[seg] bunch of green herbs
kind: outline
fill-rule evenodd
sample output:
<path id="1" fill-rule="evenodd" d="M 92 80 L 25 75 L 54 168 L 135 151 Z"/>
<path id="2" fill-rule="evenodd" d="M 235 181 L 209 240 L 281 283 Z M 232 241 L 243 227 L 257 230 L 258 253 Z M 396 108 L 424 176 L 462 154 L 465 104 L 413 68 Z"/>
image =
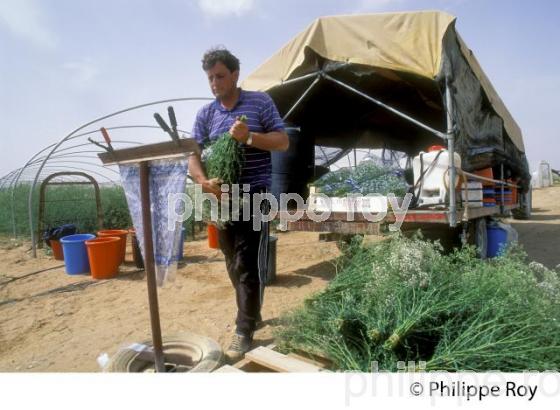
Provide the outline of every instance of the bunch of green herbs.
<path id="1" fill-rule="evenodd" d="M 285 316 L 277 335 L 280 349 L 302 351 L 327 357 L 333 364 L 333 369 L 369 371 L 374 362 L 379 370 L 401 371 L 403 363 L 415 362 L 413 370 L 488 371 L 560 370 L 560 282 L 557 272 L 535 263 L 528 264 L 522 250 L 514 247 L 500 257 L 487 261 L 477 260 L 475 250 L 469 246 L 445 256 L 438 243 L 428 242 L 419 237 L 409 238 L 397 236 L 374 245 L 353 243 L 341 258 L 338 274 L 325 290 L 305 301 L 304 306 Z"/>

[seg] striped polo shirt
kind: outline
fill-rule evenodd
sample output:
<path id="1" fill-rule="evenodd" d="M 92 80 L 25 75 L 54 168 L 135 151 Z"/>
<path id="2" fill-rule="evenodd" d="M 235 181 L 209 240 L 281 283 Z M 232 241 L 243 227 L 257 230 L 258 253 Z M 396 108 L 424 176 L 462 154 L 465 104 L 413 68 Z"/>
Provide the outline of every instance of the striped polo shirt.
<path id="1" fill-rule="evenodd" d="M 231 110 L 225 109 L 217 99 L 203 107 L 198 111 L 191 136 L 197 141 L 202 149 L 229 130 L 237 118 L 243 115 L 247 116 L 247 124 L 251 132 L 264 133 L 275 131 L 284 131 L 284 125 L 276 107 L 270 96 L 263 92 L 259 92 L 240 90 L 239 100 Z M 250 184 L 251 188 L 250 192 L 254 192 L 264 188 L 270 189 L 271 177 L 271 159 L 270 152 L 253 147 L 241 143 L 244 159 L 239 184 Z"/>

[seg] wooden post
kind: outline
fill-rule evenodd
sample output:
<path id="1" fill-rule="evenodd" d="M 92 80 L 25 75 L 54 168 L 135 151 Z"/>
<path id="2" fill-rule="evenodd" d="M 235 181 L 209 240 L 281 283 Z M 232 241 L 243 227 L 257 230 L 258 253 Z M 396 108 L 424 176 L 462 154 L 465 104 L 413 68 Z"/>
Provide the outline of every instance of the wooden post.
<path id="1" fill-rule="evenodd" d="M 176 141 L 159 143 L 101 153 L 98 155 L 104 165 L 135 163 L 139 164 L 142 221 L 144 234 L 144 263 L 147 279 L 148 296 L 154 355 L 155 371 L 160 372 L 165 372 L 165 368 L 158 301 L 152 230 L 152 218 L 150 204 L 149 161 L 157 159 L 170 158 L 184 158 L 188 153 L 199 152 L 198 143 L 193 139 L 181 139 Z"/>
<path id="2" fill-rule="evenodd" d="M 163 354 L 163 346 L 161 332 L 158 301 L 154 256 L 152 230 L 152 222 L 150 204 L 149 167 L 147 160 L 139 163 L 140 169 L 140 179 L 141 201 L 142 216 L 144 239 L 144 262 L 147 279 L 148 294 L 150 315 L 155 365 L 156 372 L 165 372 L 165 368 Z"/>

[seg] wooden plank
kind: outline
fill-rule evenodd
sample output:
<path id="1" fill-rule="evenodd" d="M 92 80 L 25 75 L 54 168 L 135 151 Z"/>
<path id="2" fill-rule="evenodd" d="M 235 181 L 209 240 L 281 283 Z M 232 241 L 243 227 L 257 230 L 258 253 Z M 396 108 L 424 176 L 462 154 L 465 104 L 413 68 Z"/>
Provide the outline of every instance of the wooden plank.
<path id="1" fill-rule="evenodd" d="M 245 358 L 274 371 L 281 372 L 323 372 L 325 370 L 317 366 L 282 354 L 261 346 L 245 354 Z"/>
<path id="2" fill-rule="evenodd" d="M 309 357 L 303 356 L 299 354 L 291 352 L 287 354 L 287 356 L 310 364 L 318 367 L 322 369 L 326 369 L 327 368 L 327 364 L 325 363 L 321 363 Z"/>
<path id="3" fill-rule="evenodd" d="M 214 373 L 243 373 L 243 371 L 233 366 L 227 364 L 214 371 Z"/>
<path id="4" fill-rule="evenodd" d="M 316 222 L 310 219 L 305 212 L 298 221 L 289 221 L 287 225 L 289 231 L 301 231 L 342 234 L 357 234 L 380 235 L 381 231 L 379 222 L 369 222 L 361 213 L 357 212 L 354 215 L 354 221 L 346 221 L 347 215 L 345 212 L 332 212 L 327 220 L 320 222 Z M 444 225 L 449 224 L 449 212 L 447 209 L 437 210 L 408 210 L 403 221 L 403 228 L 407 227 L 412 228 L 417 224 L 424 224 L 426 223 Z M 500 214 L 501 210 L 499 206 L 493 207 L 472 207 L 468 208 L 467 219 L 470 220 Z M 382 222 L 391 224 L 395 222 L 395 215 L 390 211 Z M 458 209 L 456 213 L 456 221 L 462 221 L 466 209 Z M 506 212 L 516 208 L 516 206 L 506 205 L 503 212 Z"/>
<path id="5" fill-rule="evenodd" d="M 187 139 L 181 139 L 177 142 L 173 141 L 168 141 L 164 142 L 117 150 L 110 152 L 99 153 L 98 156 L 104 165 L 113 165 L 117 163 L 126 163 L 150 160 L 180 156 L 194 152 L 199 153 L 199 145 L 193 138 Z"/>
<path id="6" fill-rule="evenodd" d="M 288 230 L 293 231 L 327 232 L 331 232 L 341 234 L 361 234 L 378 235 L 380 232 L 380 226 L 378 223 L 366 222 L 355 222 L 333 221 L 315 222 L 308 220 L 292 221 L 288 223 Z"/>

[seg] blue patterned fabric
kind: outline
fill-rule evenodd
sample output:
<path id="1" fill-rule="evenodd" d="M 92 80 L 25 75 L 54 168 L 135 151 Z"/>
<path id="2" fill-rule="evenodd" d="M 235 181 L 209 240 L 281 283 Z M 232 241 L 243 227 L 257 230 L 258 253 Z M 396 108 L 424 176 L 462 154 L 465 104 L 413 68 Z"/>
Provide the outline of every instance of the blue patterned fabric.
<path id="1" fill-rule="evenodd" d="M 173 223 L 174 229 L 168 229 L 168 194 L 185 193 L 187 169 L 187 159 L 181 159 L 150 160 L 149 168 L 150 196 L 152 219 L 152 231 L 157 286 L 163 286 L 166 282 L 175 280 L 179 251 L 181 230 L 182 226 L 180 221 Z M 128 205 L 142 254 L 144 256 L 144 231 L 142 222 L 139 165 L 135 164 L 119 165 L 122 184 L 125 191 Z M 177 201 L 175 212 L 180 213 L 181 201 Z"/>

